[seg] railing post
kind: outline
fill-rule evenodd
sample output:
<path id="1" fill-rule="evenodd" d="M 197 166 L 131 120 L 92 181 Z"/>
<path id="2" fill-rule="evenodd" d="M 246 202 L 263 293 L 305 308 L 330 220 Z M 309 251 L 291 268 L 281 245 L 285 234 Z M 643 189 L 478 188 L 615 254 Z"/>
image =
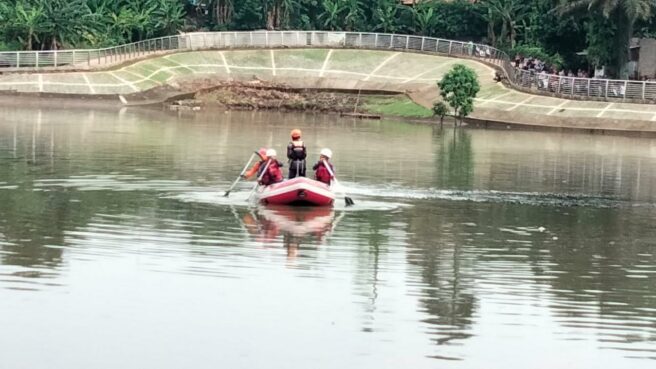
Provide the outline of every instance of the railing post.
<path id="1" fill-rule="evenodd" d="M 87 52 L 87 64 L 90 68 L 91 53 L 89 49 Z"/>
<path id="2" fill-rule="evenodd" d="M 39 52 L 37 52 L 39 51 L 35 52 L 35 64 L 36 68 L 39 68 Z"/>
<path id="3" fill-rule="evenodd" d="M 451 55 L 452 51 L 452 43 L 454 42 L 450 41 L 449 42 L 449 46 L 448 55 Z"/>
<path id="4" fill-rule="evenodd" d="M 374 49 L 378 48 L 378 33 L 376 33 L 375 36 L 374 45 Z"/>
<path id="5" fill-rule="evenodd" d="M 573 96 L 574 94 L 575 87 L 576 83 L 575 85 L 576 78 L 572 78 L 571 81 L 572 79 L 572 84 L 570 94 L 570 96 Z"/>
<path id="6" fill-rule="evenodd" d="M 646 83 L 647 82 L 643 81 L 642 86 L 642 100 L 645 100 L 645 95 Z"/>
<path id="7" fill-rule="evenodd" d="M 589 98 L 590 94 L 591 84 L 591 79 L 588 78 L 587 83 L 587 95 Z"/>
<path id="8" fill-rule="evenodd" d="M 406 36 L 406 41 L 405 50 L 408 50 L 409 48 L 409 36 Z"/>
<path id="9" fill-rule="evenodd" d="M 268 47 L 269 43 L 268 38 L 268 31 L 265 31 L 265 47 Z"/>
<path id="10" fill-rule="evenodd" d="M 628 90 L 628 81 L 625 80 L 624 82 L 624 86 L 623 95 L 622 97 L 625 101 L 626 97 Z M 621 90 L 620 92 L 622 92 Z"/>
<path id="11" fill-rule="evenodd" d="M 424 51 L 425 37 L 422 36 L 421 49 L 421 51 Z"/>
<path id="12" fill-rule="evenodd" d="M 390 37 L 390 43 L 388 48 L 391 49 L 392 49 L 393 45 L 394 36 L 393 33 Z"/>
<path id="13" fill-rule="evenodd" d="M 608 92 L 609 84 L 609 80 L 606 80 L 605 89 L 605 98 L 608 98 Z"/>
<path id="14" fill-rule="evenodd" d="M 16 52 L 16 67 L 19 68 L 20 68 L 20 53 L 18 52 Z"/>
<path id="15" fill-rule="evenodd" d="M 362 48 L 363 38 L 363 36 L 361 32 L 359 34 L 358 43 L 358 47 L 361 48 Z"/>

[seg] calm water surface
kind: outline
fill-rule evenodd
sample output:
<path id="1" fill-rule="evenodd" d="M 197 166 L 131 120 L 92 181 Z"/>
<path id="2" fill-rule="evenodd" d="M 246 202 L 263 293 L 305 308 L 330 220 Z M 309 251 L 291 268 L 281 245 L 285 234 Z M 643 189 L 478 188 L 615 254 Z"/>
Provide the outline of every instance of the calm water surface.
<path id="1" fill-rule="evenodd" d="M 100 110 L 2 107 L 0 127 L 0 369 L 8 368 L 395 368 L 654 368 L 656 361 L 656 140 L 550 133 L 439 129 L 410 123 L 354 121 L 329 116 L 239 112 L 180 116 L 154 110 Z M 252 184 L 244 183 L 227 199 L 221 196 L 254 150 L 265 144 L 283 152 L 290 128 L 302 127 L 312 160 L 324 145 L 334 150 L 337 173 L 358 205 L 344 210 L 342 202 L 334 209 L 253 208 L 245 200 Z"/>

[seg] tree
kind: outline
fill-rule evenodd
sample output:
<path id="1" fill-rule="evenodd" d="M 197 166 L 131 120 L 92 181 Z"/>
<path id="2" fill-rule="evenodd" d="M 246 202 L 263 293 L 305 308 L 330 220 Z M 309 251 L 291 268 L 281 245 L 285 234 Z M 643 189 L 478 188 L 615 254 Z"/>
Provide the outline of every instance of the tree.
<path id="1" fill-rule="evenodd" d="M 529 9 L 526 3 L 519 0 L 488 0 L 483 3 L 487 10 L 487 14 L 483 16 L 488 22 L 488 36 L 496 42 L 495 28 L 498 21 L 501 25 L 501 30 L 499 35 L 502 39 L 502 42 L 507 42 L 512 49 L 515 45 L 518 29 L 529 13 Z"/>
<path id="2" fill-rule="evenodd" d="M 13 19 L 9 19 L 11 26 L 19 35 L 18 38 L 26 50 L 32 50 L 35 42 L 39 42 L 38 36 L 43 30 L 44 23 L 46 19 L 44 9 L 40 4 L 33 5 L 23 1 L 18 1 L 16 4 L 15 11 Z"/>
<path id="3" fill-rule="evenodd" d="M 431 34 L 433 28 L 436 22 L 436 14 L 432 3 L 427 1 L 422 1 L 411 8 L 412 15 L 414 26 L 414 30 L 416 34 L 423 35 L 427 35 Z"/>
<path id="4" fill-rule="evenodd" d="M 322 4 L 323 10 L 319 17 L 323 21 L 322 25 L 330 30 L 341 30 L 342 20 L 343 13 L 345 8 L 344 4 L 342 0 L 323 0 Z"/>
<path id="5" fill-rule="evenodd" d="M 440 101 L 433 104 L 433 108 L 432 108 L 434 116 L 438 116 L 440 120 L 440 126 L 442 126 L 444 117 L 449 113 L 449 110 L 447 106 L 443 101 Z"/>
<path id="6" fill-rule="evenodd" d="M 152 15 L 153 19 L 152 22 L 157 30 L 161 32 L 164 35 L 169 35 L 175 33 L 184 23 L 185 10 L 179 0 L 156 0 L 152 2 L 158 4 Z"/>
<path id="7" fill-rule="evenodd" d="M 437 84 L 440 90 L 440 94 L 444 100 L 454 109 L 454 117 L 461 122 L 464 117 L 468 115 L 473 111 L 475 98 L 480 89 L 480 85 L 475 71 L 461 64 L 456 64 Z"/>
<path id="8" fill-rule="evenodd" d="M 373 28 L 376 31 L 381 31 L 385 33 L 393 33 L 398 30 L 397 19 L 397 15 L 399 8 L 395 0 L 379 0 L 376 7 L 373 12 L 374 23 Z"/>
<path id="9" fill-rule="evenodd" d="M 98 28 L 97 18 L 92 13 L 85 0 L 38 0 L 43 6 L 46 20 L 43 25 L 42 47 L 56 50 L 62 47 L 78 44 L 88 40 L 93 32 L 102 32 Z"/>
<path id="10" fill-rule="evenodd" d="M 209 5 L 212 9 L 211 13 L 217 26 L 222 27 L 227 27 L 231 23 L 235 8 L 234 7 L 234 0 L 212 0 Z"/>
<path id="11" fill-rule="evenodd" d="M 561 0 L 561 5 L 556 9 L 561 14 L 565 14 L 581 10 L 598 12 L 606 18 L 612 20 L 612 23 L 617 27 L 613 40 L 613 66 L 617 73 L 623 78 L 627 78 L 628 74 L 624 69 L 630 54 L 630 41 L 633 36 L 634 26 L 638 20 L 644 20 L 648 18 L 652 15 L 654 4 L 653 0 L 581 0 L 569 1 Z"/>
<path id="12" fill-rule="evenodd" d="M 298 6 L 296 0 L 263 0 L 264 6 L 266 22 L 266 27 L 268 30 L 281 29 L 287 28 L 289 26 L 292 10 Z"/>
<path id="13" fill-rule="evenodd" d="M 344 19 L 345 23 L 345 31 L 355 31 L 359 29 L 364 17 L 364 13 L 363 6 L 360 0 L 344 0 L 345 15 Z"/>
<path id="14" fill-rule="evenodd" d="M 232 19 L 231 28 L 241 30 L 260 29 L 266 26 L 266 20 L 264 17 L 264 7 L 261 0 L 240 0 L 239 6 L 235 6 L 234 13 Z"/>

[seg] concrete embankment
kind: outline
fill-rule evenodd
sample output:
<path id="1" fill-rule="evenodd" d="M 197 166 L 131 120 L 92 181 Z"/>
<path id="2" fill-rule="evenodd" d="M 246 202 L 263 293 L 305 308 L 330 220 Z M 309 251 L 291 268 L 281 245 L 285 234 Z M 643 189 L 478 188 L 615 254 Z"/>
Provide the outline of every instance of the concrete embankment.
<path id="1" fill-rule="evenodd" d="M 656 132 L 656 105 L 573 100 L 534 95 L 510 89 L 494 80 L 494 68 L 476 61 L 423 54 L 387 51 L 336 49 L 278 49 L 274 50 L 234 50 L 185 52 L 155 57 L 111 70 L 77 72 L 16 74 L 0 75 L 0 90 L 6 94 L 22 94 L 42 96 L 67 96 L 88 99 L 99 98 L 112 101 L 117 105 L 129 105 L 157 102 L 188 91 L 194 80 L 235 81 L 258 80 L 298 88 L 362 91 L 381 91 L 405 93 L 421 106 L 430 107 L 438 98 L 436 83 L 454 64 L 461 63 L 474 68 L 482 85 L 472 118 L 481 122 L 501 122 L 508 125 L 594 131 Z"/>

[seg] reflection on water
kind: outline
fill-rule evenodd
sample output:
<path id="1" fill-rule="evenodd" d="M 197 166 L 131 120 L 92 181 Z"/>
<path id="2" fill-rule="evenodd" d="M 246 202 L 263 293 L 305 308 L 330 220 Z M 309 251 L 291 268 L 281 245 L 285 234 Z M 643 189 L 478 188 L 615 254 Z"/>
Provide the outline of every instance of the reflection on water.
<path id="1" fill-rule="evenodd" d="M 3 357 L 0 368 L 31 367 L 65 368 L 96 367 L 100 357 L 105 367 L 217 367 L 261 367 L 274 362 L 293 367 L 446 367 L 488 368 L 563 367 L 652 367 L 656 358 L 656 254 L 655 199 L 656 147 L 653 140 L 545 133 L 457 130 L 387 121 L 377 122 L 342 120 L 333 116 L 272 114 L 254 112 L 177 116 L 154 110 L 3 109 L 5 120 L 0 123 L 0 335 Z M 301 127 L 312 158 L 326 145 L 334 149 L 337 174 L 358 204 L 350 208 L 252 208 L 246 201 L 251 184 L 243 182 L 227 199 L 222 195 L 254 148 L 264 145 L 283 150 L 290 127 Z"/>

